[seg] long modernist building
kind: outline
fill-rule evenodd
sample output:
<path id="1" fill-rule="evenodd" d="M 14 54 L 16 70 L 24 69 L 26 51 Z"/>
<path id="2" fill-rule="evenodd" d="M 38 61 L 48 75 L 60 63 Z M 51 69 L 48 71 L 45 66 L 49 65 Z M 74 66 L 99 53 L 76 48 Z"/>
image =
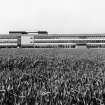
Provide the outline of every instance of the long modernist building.
<path id="1" fill-rule="evenodd" d="M 13 47 L 18 48 L 60 48 L 58 47 L 63 48 L 76 48 L 80 47 L 95 48 L 105 48 L 105 34 L 48 34 L 48 32 L 46 31 L 31 32 L 21 31 L 10 31 L 9 34 L 5 35 L 0 35 L 0 48 Z"/>

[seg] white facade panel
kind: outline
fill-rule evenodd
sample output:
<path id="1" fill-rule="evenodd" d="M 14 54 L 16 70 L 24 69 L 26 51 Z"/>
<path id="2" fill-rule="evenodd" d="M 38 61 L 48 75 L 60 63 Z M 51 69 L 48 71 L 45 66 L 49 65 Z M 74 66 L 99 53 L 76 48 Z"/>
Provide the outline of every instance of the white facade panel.
<path id="1" fill-rule="evenodd" d="M 86 43 L 89 45 L 105 45 L 105 43 Z"/>
<path id="2" fill-rule="evenodd" d="M 6 40 L 11 41 L 17 41 L 17 39 L 0 39 L 0 41 L 8 41 Z"/>
<path id="3" fill-rule="evenodd" d="M 34 43 L 35 46 L 42 46 L 55 45 L 76 45 L 73 43 Z"/>
<path id="4" fill-rule="evenodd" d="M 34 40 L 34 36 L 21 36 L 21 44 L 24 45 L 33 45 Z"/>
<path id="5" fill-rule="evenodd" d="M 35 39 L 35 41 L 55 41 L 64 40 L 62 41 L 69 40 L 74 40 L 79 41 L 77 40 L 81 41 L 85 40 L 83 41 L 88 40 L 105 40 L 105 39 L 101 38 L 97 39 L 91 38 L 93 39 L 78 39 L 80 38 L 76 39 L 66 38 L 62 39 L 63 38 L 59 39 Z"/>
<path id="6" fill-rule="evenodd" d="M 65 44 L 74 45 L 74 43 L 35 43 L 33 44 L 39 45 L 43 45 L 52 44 L 50 45 L 55 44 L 55 45 L 58 44 Z"/>
<path id="7" fill-rule="evenodd" d="M 9 42 L 17 42 L 17 39 L 0 39 L 0 43 L 1 43 L 4 42 L 2 43 Z"/>
<path id="8" fill-rule="evenodd" d="M 17 43 L 0 43 L 0 46 L 17 46 Z"/>

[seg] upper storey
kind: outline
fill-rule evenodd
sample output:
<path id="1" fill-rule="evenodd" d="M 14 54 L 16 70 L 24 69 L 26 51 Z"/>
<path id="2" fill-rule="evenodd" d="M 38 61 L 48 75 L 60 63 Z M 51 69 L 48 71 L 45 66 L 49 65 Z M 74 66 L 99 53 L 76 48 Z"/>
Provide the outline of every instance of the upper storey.
<path id="1" fill-rule="evenodd" d="M 48 34 L 48 32 L 46 31 L 41 31 L 33 32 L 19 31 L 9 31 L 9 34 L 2 34 L 1 33 L 0 38 L 4 39 L 2 38 L 6 39 L 4 38 L 17 38 L 19 36 L 32 36 L 32 38 L 37 39 L 65 39 L 63 40 L 70 39 L 75 39 L 73 40 L 78 39 L 82 39 L 80 40 L 85 39 L 83 40 L 90 39 L 97 39 L 95 40 L 100 39 L 104 39 L 105 38 L 105 34 Z"/>

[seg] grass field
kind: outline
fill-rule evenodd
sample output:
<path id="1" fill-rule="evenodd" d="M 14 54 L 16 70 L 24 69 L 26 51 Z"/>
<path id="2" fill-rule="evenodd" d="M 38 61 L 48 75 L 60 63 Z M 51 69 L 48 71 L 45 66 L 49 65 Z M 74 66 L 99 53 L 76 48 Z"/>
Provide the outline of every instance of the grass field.
<path id="1" fill-rule="evenodd" d="M 36 49 L 32 48 L 28 49 L 29 48 L 3 48 L 5 49 L 0 49 L 0 57 L 7 57 L 11 56 L 15 57 L 20 56 L 31 56 L 29 57 L 33 56 L 32 57 L 43 55 L 51 57 L 53 56 L 64 57 L 71 57 L 82 58 L 89 59 L 93 59 L 98 57 L 98 59 L 100 59 L 104 60 L 105 56 L 105 49 L 88 49 L 84 48 L 83 50 L 82 48 L 76 49 L 67 49 L 57 48 L 59 49 L 55 48 L 41 48 L 43 49 L 39 48 L 34 48 Z"/>
<path id="2" fill-rule="evenodd" d="M 0 101 L 1 105 L 105 105 L 105 49 L 83 49 L 81 48 L 75 49 L 49 48 L 25 49 L 21 48 L 15 49 L 17 48 L 8 48 L 4 49 L 0 49 Z"/>

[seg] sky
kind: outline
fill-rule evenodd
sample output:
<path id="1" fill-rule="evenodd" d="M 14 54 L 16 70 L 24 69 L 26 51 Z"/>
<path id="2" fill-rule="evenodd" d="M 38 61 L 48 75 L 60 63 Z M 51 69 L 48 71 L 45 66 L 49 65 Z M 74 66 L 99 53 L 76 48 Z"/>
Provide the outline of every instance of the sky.
<path id="1" fill-rule="evenodd" d="M 62 33 L 66 34 L 79 33 L 105 33 L 105 0 L 0 0 L 0 34 L 4 33 L 8 33 L 8 31 L 32 31 L 45 30 L 53 34 Z"/>

